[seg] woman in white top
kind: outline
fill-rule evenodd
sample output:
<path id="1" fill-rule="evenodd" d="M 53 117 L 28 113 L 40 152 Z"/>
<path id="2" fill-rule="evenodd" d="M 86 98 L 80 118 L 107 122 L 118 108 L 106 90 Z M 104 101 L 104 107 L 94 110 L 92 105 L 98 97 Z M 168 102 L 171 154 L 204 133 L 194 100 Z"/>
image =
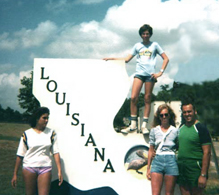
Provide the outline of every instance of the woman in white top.
<path id="1" fill-rule="evenodd" d="M 41 107 L 33 114 L 30 123 L 31 128 L 25 131 L 22 136 L 20 140 L 19 146 L 17 152 L 17 156 L 14 171 L 13 177 L 11 182 L 13 187 L 16 187 L 17 181 L 17 173 L 20 166 L 23 161 L 23 176 L 25 184 L 26 195 L 35 195 L 37 190 L 39 195 L 48 195 L 49 193 L 51 180 L 52 160 L 51 154 L 53 154 L 57 168 L 58 172 L 59 185 L 61 185 L 63 181 L 63 178 L 61 170 L 60 156 L 59 154 L 56 135 L 55 131 L 46 127 L 48 122 L 49 114 L 49 109 L 45 107 Z"/>
<path id="2" fill-rule="evenodd" d="M 175 153 L 177 146 L 178 129 L 175 126 L 175 115 L 172 109 L 168 105 L 164 104 L 159 106 L 155 114 L 154 119 L 154 125 L 153 123 L 154 128 L 151 129 L 149 137 L 150 141 L 149 142 L 150 146 L 148 156 L 147 179 L 151 180 L 152 192 L 153 195 L 160 195 L 162 188 L 163 180 L 165 180 L 165 195 L 174 195 L 174 189 L 177 177 L 179 173 L 176 158 Z M 156 155 L 153 160 L 153 154 L 156 149 Z"/>

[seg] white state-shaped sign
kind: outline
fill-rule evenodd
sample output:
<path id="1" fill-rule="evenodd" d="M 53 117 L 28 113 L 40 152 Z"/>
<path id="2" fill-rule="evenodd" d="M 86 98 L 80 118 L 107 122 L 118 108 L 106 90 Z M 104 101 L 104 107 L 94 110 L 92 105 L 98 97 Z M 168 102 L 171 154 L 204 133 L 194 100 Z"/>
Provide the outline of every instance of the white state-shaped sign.
<path id="1" fill-rule="evenodd" d="M 75 59 L 34 59 L 33 93 L 42 106 L 47 106 L 50 110 L 50 117 L 48 127 L 55 129 L 57 133 L 64 179 L 69 184 L 82 191 L 87 191 L 98 188 L 105 187 L 111 187 L 118 195 L 136 194 L 140 195 L 151 194 L 151 184 L 146 178 L 146 166 L 136 172 L 136 170 L 127 170 L 128 157 L 127 152 L 136 148 L 143 148 L 148 145 L 142 134 L 136 132 L 131 134 L 125 135 L 114 130 L 113 121 L 117 113 L 125 100 L 130 89 L 130 79 L 127 74 L 124 61 L 114 61 Z M 56 173 L 53 171 L 53 180 L 57 179 Z"/>

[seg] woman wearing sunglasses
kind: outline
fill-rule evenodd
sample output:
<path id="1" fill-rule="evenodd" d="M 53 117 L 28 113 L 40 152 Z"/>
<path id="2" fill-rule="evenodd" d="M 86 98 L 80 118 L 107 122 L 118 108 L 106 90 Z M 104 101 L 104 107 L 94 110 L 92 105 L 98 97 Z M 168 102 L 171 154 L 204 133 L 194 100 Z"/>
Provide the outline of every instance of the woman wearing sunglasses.
<path id="1" fill-rule="evenodd" d="M 147 178 L 151 180 L 152 194 L 155 195 L 159 195 L 161 192 L 163 182 L 165 179 L 165 195 L 174 195 L 174 189 L 178 173 L 178 168 L 175 155 L 178 130 L 175 126 L 175 119 L 176 117 L 172 109 L 168 105 L 164 104 L 159 106 L 155 114 L 153 123 L 153 127 L 150 132 L 149 138 L 150 140 L 149 142 L 150 146 L 148 154 L 148 159 Z M 153 154 L 155 150 L 157 155 L 153 158 Z"/>

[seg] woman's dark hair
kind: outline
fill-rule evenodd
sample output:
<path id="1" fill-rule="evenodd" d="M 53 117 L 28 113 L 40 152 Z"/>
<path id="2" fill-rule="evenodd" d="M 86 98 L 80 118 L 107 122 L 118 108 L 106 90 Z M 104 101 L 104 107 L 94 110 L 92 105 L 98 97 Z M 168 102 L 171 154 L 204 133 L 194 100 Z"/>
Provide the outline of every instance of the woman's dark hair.
<path id="1" fill-rule="evenodd" d="M 35 127 L 37 123 L 37 119 L 38 121 L 40 117 L 44 114 L 50 114 L 50 112 L 48 108 L 46 107 L 41 107 L 39 108 L 34 112 L 30 118 L 29 122 L 31 127 Z"/>
<path id="2" fill-rule="evenodd" d="M 153 35 L 153 29 L 150 25 L 146 24 L 144 24 L 144 25 L 140 27 L 139 32 L 140 37 L 144 31 L 148 31 L 151 36 Z"/>
<path id="3" fill-rule="evenodd" d="M 163 104 L 159 106 L 154 116 L 153 125 L 153 127 L 157 127 L 156 126 L 161 124 L 160 115 L 160 114 L 163 109 L 167 109 L 170 116 L 169 120 L 169 124 L 173 126 L 176 126 L 175 123 L 176 116 L 171 107 L 166 104 Z"/>

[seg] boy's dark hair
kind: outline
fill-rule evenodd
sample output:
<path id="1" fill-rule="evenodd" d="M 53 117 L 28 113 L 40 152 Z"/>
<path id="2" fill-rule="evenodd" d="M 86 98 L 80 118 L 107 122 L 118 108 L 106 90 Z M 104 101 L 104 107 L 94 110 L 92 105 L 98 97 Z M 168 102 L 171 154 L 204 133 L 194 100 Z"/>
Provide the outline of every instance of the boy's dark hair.
<path id="1" fill-rule="evenodd" d="M 139 32 L 140 37 L 144 31 L 148 31 L 151 36 L 153 35 L 153 29 L 150 25 L 146 24 L 144 24 L 144 25 L 140 27 Z"/>
<path id="2" fill-rule="evenodd" d="M 29 123 L 32 128 L 36 126 L 37 120 L 44 114 L 50 114 L 50 112 L 48 108 L 46 107 L 41 107 L 39 108 L 34 112 L 30 118 Z"/>

